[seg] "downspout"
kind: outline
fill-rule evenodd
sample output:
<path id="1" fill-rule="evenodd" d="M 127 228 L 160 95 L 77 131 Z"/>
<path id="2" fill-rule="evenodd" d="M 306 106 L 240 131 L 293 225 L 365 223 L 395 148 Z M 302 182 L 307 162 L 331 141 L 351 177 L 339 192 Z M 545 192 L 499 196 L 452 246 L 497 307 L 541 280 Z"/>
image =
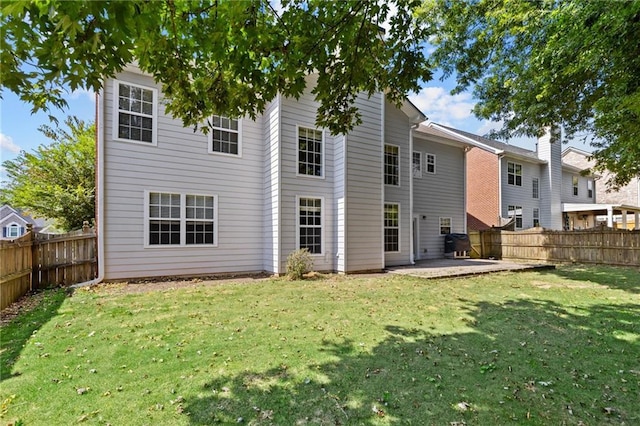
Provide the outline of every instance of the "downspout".
<path id="1" fill-rule="evenodd" d="M 414 196 L 413 185 L 414 181 L 413 174 L 413 131 L 419 127 L 419 123 L 410 126 L 409 133 L 409 175 L 410 179 L 409 184 L 409 221 L 410 235 L 409 233 L 410 249 L 409 251 L 410 255 L 410 264 L 413 265 L 415 264 L 414 244 L 414 236 L 416 231 L 414 228 L 414 219 L 413 221 L 414 213 Z"/>
<path id="2" fill-rule="evenodd" d="M 470 145 L 463 148 L 463 195 L 464 193 L 463 200 L 463 227 L 464 233 L 468 233 L 467 212 L 468 201 L 467 200 L 468 196 L 467 191 L 467 157 L 468 153 L 471 149 Z"/>
<path id="3" fill-rule="evenodd" d="M 501 226 L 502 224 L 502 167 L 502 159 L 504 158 L 504 154 L 500 154 L 502 155 L 498 155 L 498 211 L 497 226 Z"/>
<path id="4" fill-rule="evenodd" d="M 382 156 L 380 177 L 381 175 L 381 201 L 380 212 L 382 212 L 381 219 L 381 225 L 382 229 L 381 236 L 381 270 L 385 270 L 386 262 L 384 239 L 384 221 L 385 193 L 384 172 L 385 138 L 385 95 L 383 91 L 381 94 L 381 152 Z"/>
<path id="5" fill-rule="evenodd" d="M 97 278 L 81 283 L 76 284 L 69 286 L 72 288 L 78 288 L 98 284 L 104 280 L 104 199 L 104 122 L 104 86 L 96 95 L 96 117 L 95 121 L 96 127 L 96 170 L 95 174 L 96 184 L 95 200 L 96 206 L 96 226 L 97 264 L 98 274 Z"/>

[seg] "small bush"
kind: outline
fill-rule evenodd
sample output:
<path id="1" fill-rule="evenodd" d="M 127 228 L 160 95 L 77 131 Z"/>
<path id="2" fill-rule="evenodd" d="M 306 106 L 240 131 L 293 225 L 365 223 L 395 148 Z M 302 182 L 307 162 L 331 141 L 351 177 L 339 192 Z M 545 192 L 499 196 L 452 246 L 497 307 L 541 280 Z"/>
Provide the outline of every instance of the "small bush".
<path id="1" fill-rule="evenodd" d="M 298 280 L 302 279 L 304 274 L 310 272 L 313 266 L 313 261 L 310 252 L 306 249 L 299 249 L 293 252 L 291 252 L 287 258 L 286 269 L 286 277 L 292 280 Z"/>

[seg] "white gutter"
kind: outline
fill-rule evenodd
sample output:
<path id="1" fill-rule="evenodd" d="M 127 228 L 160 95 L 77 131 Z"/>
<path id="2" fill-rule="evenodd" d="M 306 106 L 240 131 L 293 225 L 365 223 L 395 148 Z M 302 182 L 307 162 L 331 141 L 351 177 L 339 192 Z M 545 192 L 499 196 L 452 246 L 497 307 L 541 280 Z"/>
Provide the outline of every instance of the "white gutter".
<path id="1" fill-rule="evenodd" d="M 96 139 L 96 196 L 97 208 L 96 212 L 97 228 L 96 232 L 97 252 L 97 259 L 98 277 L 92 280 L 76 284 L 69 286 L 72 288 L 78 288 L 98 284 L 104 280 L 104 210 L 104 168 L 103 164 L 104 154 L 104 88 L 102 88 L 96 96 L 96 130 L 97 134 Z"/>
<path id="2" fill-rule="evenodd" d="M 461 135 L 437 124 L 437 123 L 432 122 L 428 124 L 429 127 L 433 127 L 442 132 L 447 134 L 452 137 L 474 146 L 478 147 L 486 151 L 491 152 L 497 155 L 503 154 L 505 151 L 490 146 L 477 141 L 473 139 L 463 135 Z"/>

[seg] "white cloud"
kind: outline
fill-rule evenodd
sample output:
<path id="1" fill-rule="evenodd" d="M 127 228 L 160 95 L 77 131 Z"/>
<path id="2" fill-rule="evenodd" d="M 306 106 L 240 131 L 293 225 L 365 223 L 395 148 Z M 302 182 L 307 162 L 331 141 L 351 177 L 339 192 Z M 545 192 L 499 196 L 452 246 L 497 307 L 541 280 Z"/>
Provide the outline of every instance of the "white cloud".
<path id="1" fill-rule="evenodd" d="M 417 94 L 410 96 L 410 100 L 432 121 L 439 123 L 448 123 L 462 121 L 472 117 L 471 111 L 475 104 L 470 93 L 463 93 L 452 95 L 444 87 L 425 87 Z"/>
<path id="2" fill-rule="evenodd" d="M 19 153 L 22 150 L 21 147 L 14 143 L 13 139 L 9 136 L 2 133 L 0 133 L 0 148 L 1 150 L 5 150 L 15 154 Z"/>
<path id="3" fill-rule="evenodd" d="M 84 97 L 88 100 L 93 103 L 95 103 L 95 94 L 92 90 L 84 89 L 78 89 L 73 91 L 67 96 L 71 100 L 76 100 L 81 98 Z"/>
<path id="4" fill-rule="evenodd" d="M 503 120 L 497 121 L 498 122 L 487 120 L 485 120 L 481 122 L 481 126 L 473 133 L 483 136 L 489 133 L 490 131 L 495 130 L 497 131 L 501 129 L 503 125 Z"/>

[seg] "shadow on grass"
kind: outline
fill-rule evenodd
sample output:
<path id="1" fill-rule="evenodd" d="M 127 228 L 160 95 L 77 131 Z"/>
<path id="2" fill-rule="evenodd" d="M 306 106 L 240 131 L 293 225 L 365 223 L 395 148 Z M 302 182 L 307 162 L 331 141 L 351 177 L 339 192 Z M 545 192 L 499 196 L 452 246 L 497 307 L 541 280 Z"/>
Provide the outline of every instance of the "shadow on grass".
<path id="1" fill-rule="evenodd" d="M 637 424 L 640 420 L 637 402 L 640 391 L 640 367 L 637 356 L 640 351 L 640 306 L 631 304 L 614 306 L 598 305 L 585 310 L 561 306 L 549 301 L 529 301 L 473 304 L 467 301 L 459 320 L 466 324 L 465 332 L 446 334 L 423 328 L 408 329 L 389 325 L 385 328 L 387 335 L 376 347 L 367 348 L 354 341 L 326 342 L 323 349 L 331 355 L 331 361 L 316 365 L 310 362 L 300 368 L 307 368 L 304 373 L 283 364 L 268 371 L 246 371 L 239 375 L 221 376 L 207 383 L 199 393 L 186 397 L 184 411 L 193 425 L 220 423 L 275 424 L 520 424 Z"/>
<path id="2" fill-rule="evenodd" d="M 553 274 L 568 279 L 578 281 L 591 282 L 611 288 L 625 291 L 636 294 L 640 294 L 640 268 L 616 266 L 604 266 L 600 265 L 596 266 L 584 265 L 570 265 L 552 270 L 541 271 L 541 273 Z"/>
<path id="3" fill-rule="evenodd" d="M 25 312 L 22 312 L 8 324 L 2 327 L 0 331 L 0 382 L 20 374 L 19 372 L 12 373 L 12 369 L 27 341 L 33 334 L 51 319 L 56 316 L 58 309 L 66 297 L 67 293 L 66 289 L 53 289 L 46 290 L 39 296 L 27 296 L 30 297 L 41 297 L 40 302 L 33 308 Z"/>

